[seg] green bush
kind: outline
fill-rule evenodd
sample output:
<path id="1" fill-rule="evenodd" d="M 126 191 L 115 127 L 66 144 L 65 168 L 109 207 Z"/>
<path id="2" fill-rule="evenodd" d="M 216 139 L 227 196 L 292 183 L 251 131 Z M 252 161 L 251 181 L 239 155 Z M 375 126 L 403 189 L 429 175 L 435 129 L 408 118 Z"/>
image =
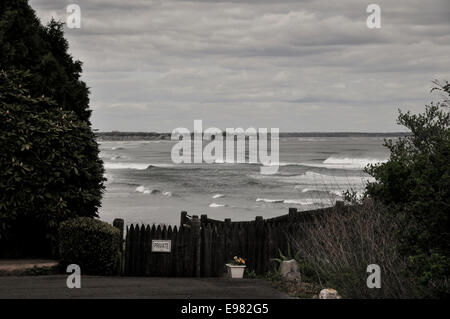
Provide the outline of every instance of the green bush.
<path id="1" fill-rule="evenodd" d="M 11 257 L 19 256 L 35 256 L 39 257 L 52 254 L 51 250 L 57 247 L 55 243 L 58 226 L 62 221 L 80 216 L 96 217 L 103 190 L 103 165 L 98 156 L 99 150 L 92 131 L 88 123 L 78 118 L 74 112 L 59 109 L 53 100 L 44 96 L 32 96 L 28 89 L 29 73 L 0 71 L 0 249 L 0 256 L 10 253 Z"/>
<path id="2" fill-rule="evenodd" d="M 120 231 L 107 223 L 96 219 L 85 217 L 80 217 L 60 223 L 59 232 L 59 237 L 60 259 L 61 265 L 64 266 L 71 264 L 76 264 L 80 266 L 82 274 L 99 275 L 112 275 L 118 272 L 122 239 L 120 236 Z"/>
<path id="3" fill-rule="evenodd" d="M 424 285 L 433 290 L 436 296 L 450 296 L 449 280 L 450 274 L 450 124 L 450 86 L 448 82 L 442 84 L 435 82 L 437 86 L 434 90 L 438 90 L 442 97 L 442 101 L 427 106 L 422 114 L 400 113 L 398 123 L 409 129 L 411 134 L 395 141 L 389 140 L 384 144 L 390 151 L 390 157 L 387 162 L 377 165 L 370 166 L 365 170 L 377 180 L 367 186 L 367 195 L 383 203 L 389 207 L 388 213 L 395 216 L 399 223 L 397 233 L 400 244 L 400 252 L 409 258 L 409 267 Z"/>

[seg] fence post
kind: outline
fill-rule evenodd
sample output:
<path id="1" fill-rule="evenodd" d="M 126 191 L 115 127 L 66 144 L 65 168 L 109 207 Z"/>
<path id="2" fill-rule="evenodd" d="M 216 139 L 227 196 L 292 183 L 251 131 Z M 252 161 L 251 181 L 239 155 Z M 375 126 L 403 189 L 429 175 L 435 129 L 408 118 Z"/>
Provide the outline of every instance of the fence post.
<path id="1" fill-rule="evenodd" d="M 125 247 L 124 246 L 124 220 L 122 219 L 117 218 L 113 220 L 113 227 L 117 228 L 119 230 L 120 234 L 121 241 L 119 242 L 121 243 L 120 248 L 120 254 L 118 262 L 118 270 L 121 275 L 124 271 L 125 267 L 124 266 L 125 259 L 124 252 Z"/>
<path id="2" fill-rule="evenodd" d="M 212 234 L 213 230 L 210 225 L 202 225 L 201 230 L 201 277 L 210 277 L 211 275 L 212 258 L 211 257 L 214 252 L 212 252 Z"/>
<path id="3" fill-rule="evenodd" d="M 207 218 L 208 219 L 206 214 L 202 214 L 200 218 L 201 218 L 201 225 L 206 226 L 207 222 Z"/>
<path id="4" fill-rule="evenodd" d="M 128 275 L 129 275 L 130 271 L 130 264 L 131 246 L 132 248 L 131 243 L 130 229 L 127 226 L 127 232 L 125 240 L 125 241 L 124 262 L 122 263 L 124 264 L 123 269 L 123 274 Z"/>
<path id="5" fill-rule="evenodd" d="M 256 216 L 255 221 L 255 265 L 254 263 L 255 268 L 255 272 L 258 274 L 263 274 L 263 272 L 264 266 L 263 268 L 264 258 L 263 256 L 264 252 L 264 224 L 263 217 L 261 216 Z"/>
<path id="6" fill-rule="evenodd" d="M 294 222 L 297 212 L 297 208 L 289 208 L 288 217 L 288 222 L 290 223 Z"/>
<path id="7" fill-rule="evenodd" d="M 224 258 L 226 262 L 228 261 L 231 256 L 231 244 L 232 238 L 231 233 L 232 235 L 231 228 L 231 220 L 230 218 L 226 218 L 225 220 L 224 218 L 224 225 L 223 229 L 224 237 Z"/>
<path id="8" fill-rule="evenodd" d="M 201 228 L 200 221 L 197 215 L 193 215 L 191 223 L 192 223 L 191 230 L 192 228 L 192 235 L 194 258 L 194 276 L 196 277 L 200 277 L 201 254 L 201 236 L 200 232 Z"/>
<path id="9" fill-rule="evenodd" d="M 187 213 L 186 211 L 182 211 L 181 213 L 180 222 L 180 227 L 181 227 L 185 224 L 187 224 Z"/>

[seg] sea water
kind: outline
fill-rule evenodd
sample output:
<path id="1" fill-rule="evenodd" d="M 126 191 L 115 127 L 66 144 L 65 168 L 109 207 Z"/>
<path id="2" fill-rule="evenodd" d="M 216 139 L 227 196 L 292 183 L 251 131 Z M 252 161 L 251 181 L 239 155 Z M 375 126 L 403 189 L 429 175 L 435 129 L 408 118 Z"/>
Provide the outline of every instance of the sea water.
<path id="1" fill-rule="evenodd" d="M 268 218 L 286 214 L 290 206 L 302 210 L 307 210 L 334 205 L 336 200 L 342 199 L 342 192 L 348 189 L 352 189 L 360 194 L 364 192 L 365 184 L 374 180 L 363 172 L 364 166 L 385 161 L 390 154 L 383 144 L 383 137 L 281 137 L 279 142 L 280 166 L 276 175 L 261 175 L 259 164 L 236 164 L 219 161 L 213 164 L 174 164 L 171 159 L 171 149 L 176 142 L 164 140 L 152 141 L 100 141 L 101 157 L 105 165 L 106 188 L 99 214 L 101 219 L 110 222 L 115 218 L 123 218 L 126 223 L 163 224 L 178 225 L 181 211 L 196 215 L 206 214 L 211 218 L 219 219 L 230 218 L 235 221 L 251 220 L 258 216 Z"/>

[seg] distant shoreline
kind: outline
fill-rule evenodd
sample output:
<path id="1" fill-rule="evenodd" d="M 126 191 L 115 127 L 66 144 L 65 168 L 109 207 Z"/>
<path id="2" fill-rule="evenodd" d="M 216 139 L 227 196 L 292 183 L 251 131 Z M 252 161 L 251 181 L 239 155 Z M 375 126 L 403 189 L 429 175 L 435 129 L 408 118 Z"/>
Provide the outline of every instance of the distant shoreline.
<path id="1" fill-rule="evenodd" d="M 282 138 L 289 137 L 399 137 L 408 135 L 410 133 L 404 132 L 281 132 L 278 136 Z M 125 141 L 148 140 L 171 140 L 171 133 L 145 132 L 125 132 L 113 131 L 111 132 L 97 132 L 95 133 L 97 140 L 104 141 Z"/>

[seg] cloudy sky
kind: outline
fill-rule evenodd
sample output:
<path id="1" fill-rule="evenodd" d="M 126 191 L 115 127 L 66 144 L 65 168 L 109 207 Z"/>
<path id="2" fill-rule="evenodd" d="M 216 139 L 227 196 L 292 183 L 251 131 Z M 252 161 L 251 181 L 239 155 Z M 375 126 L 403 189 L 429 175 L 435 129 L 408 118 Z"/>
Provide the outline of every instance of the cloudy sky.
<path id="1" fill-rule="evenodd" d="M 66 29 L 72 55 L 84 63 L 83 79 L 91 89 L 92 120 L 94 127 L 104 131 L 116 130 L 131 131 L 170 131 L 177 127 L 193 128 L 193 119 L 202 119 L 205 127 L 277 127 L 284 131 L 402 131 L 395 121 L 398 108 L 418 112 L 435 97 L 429 94 L 432 79 L 450 79 L 450 2 L 446 0 L 373 0 L 369 1 L 353 0 L 277 0 L 183 1 L 161 0 L 155 1 L 133 0 L 32 0 L 31 4 L 44 24 L 52 17 L 66 21 L 66 6 L 73 2 L 81 7 L 81 29 Z M 381 6 L 381 29 L 368 29 L 366 8 L 371 2 Z"/>

